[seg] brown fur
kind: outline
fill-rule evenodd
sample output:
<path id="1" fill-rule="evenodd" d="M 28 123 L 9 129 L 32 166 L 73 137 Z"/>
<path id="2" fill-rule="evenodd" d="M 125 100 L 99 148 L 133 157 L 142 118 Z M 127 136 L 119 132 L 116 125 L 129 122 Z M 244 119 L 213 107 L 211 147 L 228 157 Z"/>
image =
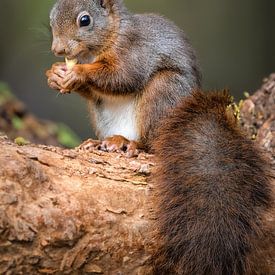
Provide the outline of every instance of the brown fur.
<path id="1" fill-rule="evenodd" d="M 267 254 L 262 255 L 261 247 L 267 237 L 272 238 L 264 228 L 264 215 L 270 211 L 272 202 L 269 169 L 260 152 L 251 141 L 247 139 L 240 130 L 236 119 L 228 106 L 230 102 L 230 97 L 226 92 L 205 94 L 200 92 L 196 92 L 181 103 L 179 107 L 174 110 L 171 116 L 163 121 L 158 134 L 159 136 L 154 143 L 154 148 L 157 156 L 158 168 L 152 177 L 155 187 L 157 240 L 159 244 L 155 258 L 155 274 L 215 275 L 274 274 L 268 268 Z M 255 266 L 252 259 L 257 259 L 257 254 L 261 256 L 261 265 Z"/>

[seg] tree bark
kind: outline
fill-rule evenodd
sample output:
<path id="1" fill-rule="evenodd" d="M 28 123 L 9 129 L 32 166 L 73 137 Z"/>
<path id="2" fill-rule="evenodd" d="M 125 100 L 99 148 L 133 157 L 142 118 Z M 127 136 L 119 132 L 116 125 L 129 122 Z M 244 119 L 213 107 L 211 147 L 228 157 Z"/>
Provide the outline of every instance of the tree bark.
<path id="1" fill-rule="evenodd" d="M 118 154 L 110 154 L 97 151 L 88 154 L 51 147 L 31 145 L 20 147 L 1 137 L 0 160 L 1 165 L 0 178 L 0 232 L 1 236 L 0 249 L 0 273 L 23 274 L 68 274 L 74 272 L 78 274 L 139 274 L 149 274 L 146 265 L 150 255 L 149 222 L 149 213 L 146 208 L 149 188 L 146 182 L 151 167 L 152 157 L 144 154 L 140 155 L 138 159 L 128 159 Z"/>
<path id="2" fill-rule="evenodd" d="M 262 87 L 258 90 L 251 96 L 244 101 L 241 105 L 241 123 L 243 127 L 258 144 L 263 148 L 267 155 L 271 163 L 273 169 L 275 169 L 275 72 L 269 76 L 269 78 L 264 78 Z"/>
<path id="3" fill-rule="evenodd" d="M 0 139 L 0 274 L 151 274 L 150 259 L 156 240 L 151 239 L 153 228 L 153 220 L 150 204 L 150 186 L 148 182 L 148 178 L 154 166 L 154 156 L 143 153 L 136 159 L 128 159 L 122 154 L 99 152 L 86 153 L 52 147 L 32 145 L 18 146 L 3 136 Z M 274 169 L 275 155 L 275 75 L 271 75 L 262 88 L 249 98 L 243 102 L 241 110 L 242 125 L 266 151 Z M 275 213 L 268 217 L 270 223 L 274 224 Z"/>

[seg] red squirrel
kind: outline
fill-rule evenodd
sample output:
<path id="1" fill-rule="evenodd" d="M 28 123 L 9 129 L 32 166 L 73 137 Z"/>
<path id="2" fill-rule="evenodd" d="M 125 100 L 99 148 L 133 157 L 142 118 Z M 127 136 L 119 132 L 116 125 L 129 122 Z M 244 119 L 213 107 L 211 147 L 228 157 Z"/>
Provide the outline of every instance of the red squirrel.
<path id="1" fill-rule="evenodd" d="M 105 141 L 103 145 L 110 151 L 125 148 L 130 155 L 138 147 L 150 148 L 150 140 L 153 140 L 157 121 L 166 115 L 169 109 L 177 105 L 178 101 L 193 90 L 200 87 L 201 80 L 199 67 L 194 51 L 184 33 L 168 20 L 156 15 L 140 15 L 132 14 L 128 11 L 120 0 L 90 1 L 63 1 L 56 2 L 50 16 L 50 22 L 53 34 L 52 50 L 58 56 L 65 56 L 69 59 L 77 59 L 78 64 L 68 71 L 65 63 L 56 63 L 47 73 L 49 86 L 65 93 L 72 90 L 85 97 L 88 101 L 92 125 L 98 138 Z"/>
<path id="2" fill-rule="evenodd" d="M 77 64 L 56 63 L 46 73 L 50 87 L 64 93 L 74 91 L 87 99 L 92 123 L 100 142 L 90 140 L 81 147 L 87 150 L 95 146 L 108 151 L 124 150 L 132 157 L 138 147 L 154 151 L 157 157 L 157 171 L 153 174 L 156 222 L 159 245 L 157 252 L 152 258 L 155 274 L 222 274 L 259 274 L 251 261 L 253 249 L 257 250 L 257 243 L 266 234 L 263 224 L 263 217 L 270 209 L 272 202 L 272 196 L 268 172 L 268 166 L 255 145 L 241 133 L 236 119 L 230 110 L 230 96 L 224 93 L 205 94 L 199 91 L 201 84 L 201 73 L 195 53 L 184 33 L 170 21 L 160 16 L 152 14 L 134 14 L 127 10 L 122 0 L 58 0 L 51 11 L 50 20 L 53 36 L 52 51 L 58 56 L 64 56 L 69 60 L 77 60 Z"/>

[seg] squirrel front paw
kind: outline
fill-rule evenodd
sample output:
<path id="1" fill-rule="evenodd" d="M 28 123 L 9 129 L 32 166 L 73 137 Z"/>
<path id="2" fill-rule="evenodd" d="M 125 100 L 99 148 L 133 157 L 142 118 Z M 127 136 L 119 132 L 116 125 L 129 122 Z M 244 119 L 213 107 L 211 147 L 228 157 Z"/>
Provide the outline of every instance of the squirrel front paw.
<path id="1" fill-rule="evenodd" d="M 63 81 L 66 74 L 67 69 L 66 64 L 62 62 L 58 62 L 58 63 L 53 64 L 51 69 L 46 72 L 46 75 L 48 79 L 48 83 L 49 87 L 55 90 L 61 91 L 63 88 Z"/>
<path id="2" fill-rule="evenodd" d="M 85 77 L 81 65 L 75 65 L 72 69 L 67 71 L 63 79 L 62 84 L 62 88 L 61 92 L 73 91 L 77 91 L 85 82 Z"/>
<path id="3" fill-rule="evenodd" d="M 64 94 L 66 93 L 70 93 L 72 91 L 76 91 L 81 87 L 84 82 L 85 84 L 85 78 L 82 76 L 84 75 L 81 68 L 81 65 L 75 65 L 73 68 L 69 69 L 68 68 L 65 62 L 58 62 L 54 64 L 53 64 L 51 69 L 46 72 L 46 75 L 48 79 L 48 83 L 49 87 L 55 90 L 57 90 Z"/>

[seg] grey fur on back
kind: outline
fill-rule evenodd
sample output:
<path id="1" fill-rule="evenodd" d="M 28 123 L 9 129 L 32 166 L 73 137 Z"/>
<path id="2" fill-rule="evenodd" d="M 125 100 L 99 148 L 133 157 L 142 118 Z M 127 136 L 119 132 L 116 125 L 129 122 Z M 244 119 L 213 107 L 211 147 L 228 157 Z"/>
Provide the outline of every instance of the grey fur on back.
<path id="1" fill-rule="evenodd" d="M 129 61 L 138 62 L 145 71 L 149 79 L 155 72 L 165 70 L 170 70 L 185 76 L 189 83 L 190 89 L 201 86 L 201 73 L 196 55 L 185 33 L 177 27 L 174 23 L 160 15 L 152 14 L 126 14 L 125 19 L 121 19 L 121 26 L 118 47 L 122 49 L 121 54 L 126 54 Z M 131 41 L 130 45 L 134 50 L 128 48 L 127 52 L 123 51 L 123 44 L 129 44 L 125 41 Z"/>

